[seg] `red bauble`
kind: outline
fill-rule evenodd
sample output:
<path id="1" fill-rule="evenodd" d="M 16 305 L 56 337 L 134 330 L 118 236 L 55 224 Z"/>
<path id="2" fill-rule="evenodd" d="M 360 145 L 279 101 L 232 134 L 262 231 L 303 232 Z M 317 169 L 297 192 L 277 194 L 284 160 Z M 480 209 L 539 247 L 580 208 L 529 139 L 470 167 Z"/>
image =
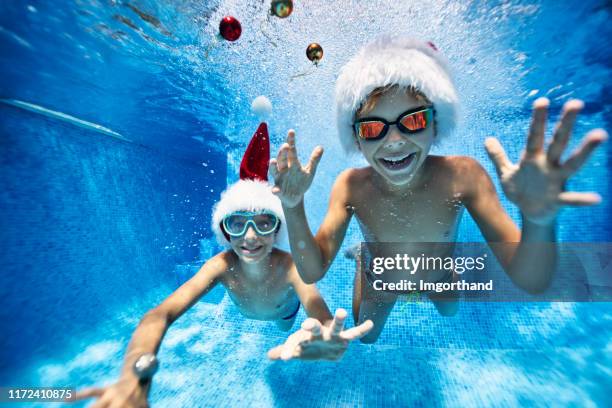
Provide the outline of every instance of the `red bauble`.
<path id="1" fill-rule="evenodd" d="M 232 16 L 225 16 L 221 21 L 219 27 L 219 31 L 221 36 L 225 39 L 229 41 L 236 41 L 240 37 L 242 30 L 240 22 L 236 18 Z"/>

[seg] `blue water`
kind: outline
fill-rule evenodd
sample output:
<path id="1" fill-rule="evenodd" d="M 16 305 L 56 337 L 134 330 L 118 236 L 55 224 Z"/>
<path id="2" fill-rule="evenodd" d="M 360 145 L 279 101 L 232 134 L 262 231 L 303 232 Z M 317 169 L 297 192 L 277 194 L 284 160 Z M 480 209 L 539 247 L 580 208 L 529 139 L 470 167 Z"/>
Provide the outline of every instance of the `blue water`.
<path id="1" fill-rule="evenodd" d="M 237 163 L 257 123 L 249 104 L 257 95 L 268 95 L 275 108 L 270 123 L 274 152 L 289 128 L 295 128 L 303 156 L 319 143 L 326 149 L 315 183 L 306 198 L 311 225 L 321 222 L 332 182 L 344 167 L 363 165 L 359 158 L 344 158 L 334 135 L 333 86 L 339 67 L 367 40 L 382 32 L 400 32 L 431 40 L 449 57 L 463 102 L 463 122 L 456 135 L 439 146 L 436 154 L 470 154 L 495 174 L 481 144 L 486 136 L 497 135 L 515 161 L 524 143 L 532 101 L 541 95 L 551 99 L 551 120 L 555 120 L 565 99 L 580 98 L 587 102 L 569 149 L 577 145 L 584 132 L 597 126 L 612 129 L 610 5 L 603 1 L 535 2 L 355 2 L 299 1 L 289 20 L 266 19 L 266 5 L 238 1 L 5 1 L 0 3 L 0 98 L 21 100 L 111 129 L 123 139 L 0 102 L 0 386 L 85 386 L 111 383 L 117 378 L 126 346 L 140 316 L 171 293 L 216 250 L 209 226 L 210 209 L 228 183 L 235 180 Z M 463 303 L 456 317 L 441 318 L 430 303 L 398 303 L 376 345 L 353 344 L 340 363 L 273 363 L 266 360 L 265 351 L 286 337 L 272 323 L 244 320 L 222 290 L 214 290 L 169 329 L 158 355 L 163 365 L 156 377 L 150 400 L 155 407 L 207 406 L 605 406 L 612 383 L 612 309 L 609 303 Z M 558 222 L 561 241 L 610 242 L 612 238 L 610 179 L 612 143 L 599 149 L 568 185 L 568 189 L 600 192 L 605 202 L 594 208 L 563 210 Z M 350 308 L 354 264 L 339 256 L 319 287 L 330 306 Z M 234 45 L 213 41 L 219 19 L 229 13 L 239 18 L 245 31 Z M 303 54 L 307 43 L 318 41 L 326 51 L 323 62 L 313 73 L 293 80 L 293 76 L 313 69 Z M 483 240 L 468 214 L 460 227 L 460 241 Z M 344 247 L 361 240 L 357 226 L 352 223 Z M 503 205 L 518 223 L 518 210 L 502 196 Z"/>

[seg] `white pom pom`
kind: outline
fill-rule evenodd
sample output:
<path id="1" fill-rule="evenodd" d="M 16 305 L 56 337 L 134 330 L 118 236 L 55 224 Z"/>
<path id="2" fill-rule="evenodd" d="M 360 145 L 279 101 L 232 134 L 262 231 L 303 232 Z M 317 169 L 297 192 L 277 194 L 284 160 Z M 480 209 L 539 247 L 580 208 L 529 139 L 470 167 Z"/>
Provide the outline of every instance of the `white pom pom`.
<path id="1" fill-rule="evenodd" d="M 259 119 L 263 121 L 265 119 L 271 114 L 272 110 L 272 105 L 269 99 L 262 95 L 255 98 L 252 103 L 251 107 L 253 112 L 257 115 Z"/>

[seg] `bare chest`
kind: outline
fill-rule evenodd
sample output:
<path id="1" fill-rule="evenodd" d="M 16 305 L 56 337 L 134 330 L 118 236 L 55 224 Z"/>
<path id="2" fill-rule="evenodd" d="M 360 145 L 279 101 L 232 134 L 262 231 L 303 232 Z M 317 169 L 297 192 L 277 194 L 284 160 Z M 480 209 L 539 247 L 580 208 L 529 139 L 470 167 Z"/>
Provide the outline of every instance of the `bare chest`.
<path id="1" fill-rule="evenodd" d="M 354 205 L 354 211 L 366 240 L 372 242 L 443 242 L 455 240 L 460 219 L 463 211 L 463 207 L 459 200 L 450 195 L 435 191 L 409 194 L 401 197 L 388 197 L 378 194 L 361 195 Z"/>
<path id="2" fill-rule="evenodd" d="M 240 310 L 242 314 L 249 318 L 264 320 L 272 320 L 284 317 L 289 309 L 294 308 L 297 297 L 292 285 L 289 284 L 283 276 L 271 276 L 261 279 L 255 279 L 245 276 L 239 272 L 228 275 L 223 283 L 227 290 L 228 294 L 232 300 Z"/>

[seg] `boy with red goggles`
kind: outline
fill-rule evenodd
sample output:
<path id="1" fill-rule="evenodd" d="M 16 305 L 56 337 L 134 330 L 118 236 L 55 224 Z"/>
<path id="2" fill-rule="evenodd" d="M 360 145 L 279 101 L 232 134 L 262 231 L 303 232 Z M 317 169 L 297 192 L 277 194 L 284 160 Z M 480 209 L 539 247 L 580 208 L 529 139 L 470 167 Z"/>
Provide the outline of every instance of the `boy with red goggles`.
<path id="1" fill-rule="evenodd" d="M 341 246 L 351 218 L 355 215 L 366 241 L 401 243 L 404 253 L 420 254 L 419 245 L 428 242 L 456 242 L 459 221 L 464 209 L 468 210 L 488 242 L 517 243 L 512 246 L 492 246 L 493 251 L 508 275 L 517 286 L 530 293 L 541 293 L 550 285 L 557 255 L 552 244 L 544 251 L 530 242 L 555 242 L 555 219 L 560 208 L 565 205 L 586 206 L 599 203 L 601 197 L 594 193 L 567 192 L 564 188 L 567 179 L 579 169 L 597 146 L 607 138 L 606 132 L 599 128 L 588 133 L 583 144 L 563 163 L 560 159 L 583 103 L 577 100 L 567 102 L 548 149 L 543 146 L 549 100 L 541 98 L 534 102 L 532 120 L 524 156 L 516 165 L 509 160 L 497 138 L 485 140 L 485 147 L 498 172 L 505 194 L 521 209 L 523 224 L 520 230 L 502 207 L 491 178 L 476 160 L 462 156 L 435 156 L 429 154 L 432 144 L 450 135 L 456 124 L 459 101 L 445 60 L 433 44 L 405 38 L 383 37 L 367 45 L 343 67 L 336 83 L 336 104 L 338 131 L 341 143 L 347 153 L 359 152 L 368 162 L 369 167 L 345 170 L 337 178 L 331 192 L 328 210 L 316 234 L 312 235 L 305 213 L 303 197 L 311 184 L 323 152 L 322 146 L 315 148 L 306 167 L 300 164 L 295 145 L 295 133 L 290 129 L 286 142 L 270 165 L 276 184 L 273 190 L 282 200 L 293 257 L 304 282 L 313 283 L 323 278 Z M 377 340 L 400 292 L 373 289 L 370 271 L 361 271 L 358 266 L 354 286 L 353 315 L 356 323 L 372 319 L 375 327 L 361 340 L 369 344 Z M 453 315 L 457 312 L 456 292 L 427 294 L 442 315 Z M 436 282 L 456 281 L 456 275 L 441 272 L 422 278 Z"/>

